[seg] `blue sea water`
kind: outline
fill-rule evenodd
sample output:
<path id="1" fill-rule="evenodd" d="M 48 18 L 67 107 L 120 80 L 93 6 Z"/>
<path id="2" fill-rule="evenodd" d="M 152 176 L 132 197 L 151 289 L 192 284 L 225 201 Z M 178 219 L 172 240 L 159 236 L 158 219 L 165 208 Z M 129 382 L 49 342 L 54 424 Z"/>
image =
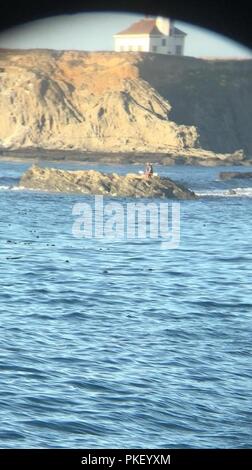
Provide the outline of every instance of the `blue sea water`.
<path id="1" fill-rule="evenodd" d="M 0 448 L 252 448 L 252 370 L 251 366 L 252 298 L 251 294 L 252 274 L 252 190 L 248 180 L 218 182 L 218 173 L 224 169 L 179 166 L 158 168 L 158 172 L 185 184 L 203 196 L 196 201 L 181 201 L 181 238 L 179 248 L 170 250 L 161 249 L 160 239 L 135 240 L 77 239 L 72 236 L 73 203 L 87 201 L 93 205 L 93 197 L 17 190 L 18 179 L 29 164 L 1 162 L 0 167 L 0 267 L 0 323 L 1 337 L 0 360 Z M 140 170 L 137 166 L 104 167 L 96 168 L 123 173 Z M 76 164 L 51 165 L 73 169 L 90 167 Z M 228 192 L 236 187 L 236 194 Z"/>

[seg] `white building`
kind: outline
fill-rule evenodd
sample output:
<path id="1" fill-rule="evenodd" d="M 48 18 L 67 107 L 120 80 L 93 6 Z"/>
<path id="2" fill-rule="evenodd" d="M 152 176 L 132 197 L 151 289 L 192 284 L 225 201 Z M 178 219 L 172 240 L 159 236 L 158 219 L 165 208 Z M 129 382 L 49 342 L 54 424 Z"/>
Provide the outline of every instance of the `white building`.
<path id="1" fill-rule="evenodd" d="M 173 55 L 184 55 L 184 49 L 186 33 L 175 27 L 173 22 L 166 18 L 158 17 L 155 19 L 145 18 L 133 24 L 128 28 L 114 35 L 114 48 L 116 52 L 127 51 L 139 51 Z"/>

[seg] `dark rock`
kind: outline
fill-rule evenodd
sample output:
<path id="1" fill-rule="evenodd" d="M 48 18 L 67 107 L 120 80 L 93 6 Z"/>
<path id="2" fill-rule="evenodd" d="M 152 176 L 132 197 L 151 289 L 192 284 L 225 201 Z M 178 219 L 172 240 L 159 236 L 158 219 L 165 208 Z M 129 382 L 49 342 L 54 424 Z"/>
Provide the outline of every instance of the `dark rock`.
<path id="1" fill-rule="evenodd" d="M 93 170 L 77 171 L 68 171 L 49 168 L 41 168 L 37 166 L 32 166 L 29 170 L 25 172 L 20 181 L 20 186 L 26 188 L 54 192 L 74 193 L 110 196 L 117 197 L 153 197 L 183 199 L 195 199 L 196 197 L 194 193 L 183 186 L 174 182 L 168 178 L 156 176 L 146 179 L 145 175 L 140 175 L 131 173 L 124 176 L 114 173 L 108 174 Z"/>
<path id="2" fill-rule="evenodd" d="M 252 172 L 222 172 L 219 174 L 219 178 L 222 180 L 239 179 L 248 179 L 252 178 Z"/>

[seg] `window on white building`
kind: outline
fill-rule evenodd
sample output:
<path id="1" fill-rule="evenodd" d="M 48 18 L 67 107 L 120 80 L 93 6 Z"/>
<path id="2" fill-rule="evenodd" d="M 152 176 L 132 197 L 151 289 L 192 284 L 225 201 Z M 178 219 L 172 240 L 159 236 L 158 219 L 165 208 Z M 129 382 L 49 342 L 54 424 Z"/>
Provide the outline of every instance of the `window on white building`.
<path id="1" fill-rule="evenodd" d="M 157 46 L 152 46 L 152 51 L 155 52 L 157 51 Z"/>
<path id="2" fill-rule="evenodd" d="M 162 40 L 162 46 L 166 46 L 166 40 L 164 37 Z"/>

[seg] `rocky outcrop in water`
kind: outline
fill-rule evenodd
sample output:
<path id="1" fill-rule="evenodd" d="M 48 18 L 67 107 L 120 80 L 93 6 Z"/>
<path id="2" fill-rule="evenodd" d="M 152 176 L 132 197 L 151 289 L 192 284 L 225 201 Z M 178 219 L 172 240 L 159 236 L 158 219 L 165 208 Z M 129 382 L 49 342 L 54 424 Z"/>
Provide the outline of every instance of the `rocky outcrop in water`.
<path id="1" fill-rule="evenodd" d="M 146 179 L 145 175 L 129 174 L 122 176 L 115 173 L 109 174 L 102 173 L 94 170 L 74 171 L 68 171 L 50 168 L 43 168 L 36 166 L 32 166 L 21 178 L 19 185 L 22 188 L 55 192 L 74 193 L 110 196 L 127 197 L 157 197 L 181 199 L 193 199 L 196 197 L 193 192 L 167 178 L 156 176 Z"/>
<path id="2" fill-rule="evenodd" d="M 252 172 L 220 172 L 219 176 L 220 180 L 241 179 L 251 179 L 252 177 Z"/>
<path id="3" fill-rule="evenodd" d="M 252 134 L 249 129 L 252 118 L 251 95 L 251 61 L 207 61 L 185 57 L 171 57 L 157 54 L 135 53 L 32 50 L 0 50 L 0 150 L 40 149 L 108 153 L 158 153 L 171 158 L 191 159 L 192 163 L 199 158 L 203 164 L 244 161 L 242 149 L 252 153 Z"/>

